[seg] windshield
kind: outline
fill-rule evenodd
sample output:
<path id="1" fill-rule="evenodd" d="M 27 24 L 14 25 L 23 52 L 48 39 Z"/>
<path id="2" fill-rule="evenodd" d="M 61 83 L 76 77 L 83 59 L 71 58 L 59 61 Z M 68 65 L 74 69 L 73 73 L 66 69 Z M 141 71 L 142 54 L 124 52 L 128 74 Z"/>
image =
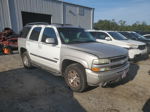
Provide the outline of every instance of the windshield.
<path id="1" fill-rule="evenodd" d="M 116 40 L 127 40 L 127 38 L 121 34 L 117 32 L 107 32 Z"/>
<path id="2" fill-rule="evenodd" d="M 74 44 L 83 43 L 92 42 L 96 42 L 96 41 L 92 35 L 87 32 L 84 31 L 84 29 L 78 28 L 57 28 L 60 36 L 63 43 L 68 44 Z"/>
<path id="3" fill-rule="evenodd" d="M 147 39 L 145 37 L 135 32 L 132 32 L 134 33 L 130 33 L 132 34 L 138 38 Z"/>

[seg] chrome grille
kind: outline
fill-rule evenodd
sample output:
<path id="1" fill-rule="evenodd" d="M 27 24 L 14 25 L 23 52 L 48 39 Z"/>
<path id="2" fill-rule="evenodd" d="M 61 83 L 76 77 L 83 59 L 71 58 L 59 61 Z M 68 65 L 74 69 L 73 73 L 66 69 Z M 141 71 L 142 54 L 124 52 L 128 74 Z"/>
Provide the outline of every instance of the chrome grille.
<path id="1" fill-rule="evenodd" d="M 111 66 L 111 69 L 113 69 L 126 66 L 127 64 L 127 62 L 126 62 L 122 64 L 119 64 Z"/>
<path id="2" fill-rule="evenodd" d="M 115 69 L 123 67 L 127 65 L 128 63 L 128 56 L 120 56 L 118 57 L 112 58 L 111 60 L 111 64 L 110 68 L 113 69 Z"/>
<path id="3" fill-rule="evenodd" d="M 111 59 L 111 63 L 123 60 L 127 58 L 127 56 L 119 56 L 121 57 L 116 57 Z"/>

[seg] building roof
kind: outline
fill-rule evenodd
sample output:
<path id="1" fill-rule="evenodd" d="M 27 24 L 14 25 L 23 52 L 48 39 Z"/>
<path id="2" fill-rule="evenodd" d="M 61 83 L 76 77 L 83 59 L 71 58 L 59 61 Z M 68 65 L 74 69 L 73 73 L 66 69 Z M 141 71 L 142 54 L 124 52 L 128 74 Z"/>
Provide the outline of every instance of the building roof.
<path id="1" fill-rule="evenodd" d="M 93 8 L 81 5 L 68 2 L 61 0 L 50 0 L 53 1 L 59 2 L 63 3 L 76 6 L 82 7 L 90 9 L 95 9 Z"/>

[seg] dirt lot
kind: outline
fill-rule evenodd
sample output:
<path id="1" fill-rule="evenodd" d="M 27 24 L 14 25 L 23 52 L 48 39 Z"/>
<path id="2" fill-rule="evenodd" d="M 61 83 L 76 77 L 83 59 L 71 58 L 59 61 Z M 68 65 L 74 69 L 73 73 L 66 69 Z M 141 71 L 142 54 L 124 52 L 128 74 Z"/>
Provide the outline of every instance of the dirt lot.
<path id="1" fill-rule="evenodd" d="M 64 78 L 52 76 L 50 73 L 40 69 L 36 69 L 28 70 L 24 69 L 22 65 L 21 60 L 18 54 L 6 56 L 0 56 L 0 112 L 87 112 L 143 112 L 150 112 L 150 75 L 148 72 L 150 69 L 150 59 L 144 60 L 146 61 L 141 61 L 135 64 L 131 64 L 130 70 L 127 78 L 122 81 L 112 85 L 108 85 L 108 87 L 104 88 L 96 87 L 92 87 L 87 91 L 83 93 L 75 93 L 70 90 L 66 85 L 63 79 Z"/>

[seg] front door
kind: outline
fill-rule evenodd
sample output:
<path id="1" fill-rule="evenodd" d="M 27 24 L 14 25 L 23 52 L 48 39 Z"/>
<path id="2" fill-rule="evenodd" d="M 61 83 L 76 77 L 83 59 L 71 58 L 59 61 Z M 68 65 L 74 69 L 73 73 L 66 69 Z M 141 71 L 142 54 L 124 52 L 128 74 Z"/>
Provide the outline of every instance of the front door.
<path id="1" fill-rule="evenodd" d="M 60 45 L 59 47 L 58 42 L 56 34 L 54 29 L 50 27 L 46 27 L 43 32 L 41 39 L 38 45 L 39 55 L 41 59 L 41 64 L 45 65 L 45 66 L 54 69 L 52 70 L 57 70 L 57 71 L 59 70 L 60 56 Z M 47 44 L 46 41 L 47 38 L 54 38 L 56 43 L 54 44 Z"/>

